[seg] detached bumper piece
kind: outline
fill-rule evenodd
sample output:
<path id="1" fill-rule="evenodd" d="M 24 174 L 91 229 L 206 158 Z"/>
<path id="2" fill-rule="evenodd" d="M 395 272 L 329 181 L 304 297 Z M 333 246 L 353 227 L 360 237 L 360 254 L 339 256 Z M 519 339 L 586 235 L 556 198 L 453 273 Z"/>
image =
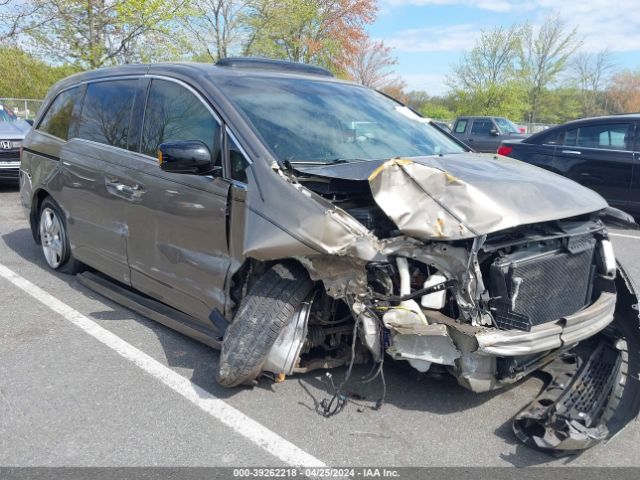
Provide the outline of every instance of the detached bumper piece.
<path id="1" fill-rule="evenodd" d="M 570 354 L 561 357 L 542 370 L 551 375 L 553 379 L 534 402 L 514 420 L 513 429 L 519 439 L 529 446 L 545 449 L 568 451 L 583 450 L 606 438 L 609 433 L 605 419 L 606 407 L 613 392 L 614 385 L 619 377 L 623 354 L 603 338 L 586 360 Z"/>

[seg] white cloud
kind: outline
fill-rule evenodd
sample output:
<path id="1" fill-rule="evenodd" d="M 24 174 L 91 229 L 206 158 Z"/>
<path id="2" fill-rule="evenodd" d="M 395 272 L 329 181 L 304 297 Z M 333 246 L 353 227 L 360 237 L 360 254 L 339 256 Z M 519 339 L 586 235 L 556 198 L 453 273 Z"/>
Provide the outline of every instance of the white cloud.
<path id="1" fill-rule="evenodd" d="M 382 0 L 381 5 L 382 12 L 387 12 L 393 8 L 407 6 L 414 6 L 459 5 L 463 5 L 496 12 L 506 12 L 514 9 L 514 1 L 500 0 Z"/>
<path id="2" fill-rule="evenodd" d="M 466 24 L 461 24 L 452 26 L 402 30 L 391 37 L 383 39 L 386 45 L 398 51 L 405 52 L 433 52 L 460 51 L 472 48 L 479 32 L 477 26 Z"/>
<path id="3" fill-rule="evenodd" d="M 567 24 L 577 28 L 578 35 L 585 40 L 580 50 L 592 52 L 599 51 L 606 48 L 613 52 L 620 52 L 640 50 L 640 3 L 636 0 L 616 0 L 614 4 L 611 0 L 566 0 L 559 4 L 553 0 L 534 0 L 541 9 L 540 16 L 556 10 Z M 535 19 L 540 22 L 542 18 Z"/>
<path id="4" fill-rule="evenodd" d="M 581 50 L 593 52 L 608 48 L 613 52 L 620 52 L 640 50 L 640 2 L 635 0 L 562 0 L 485 0 L 382 0 L 382 10 L 388 12 L 392 9 L 405 6 L 421 6 L 448 5 L 463 8 L 475 8 L 497 12 L 523 12 L 523 22 L 526 15 L 534 25 L 540 24 L 549 13 L 558 12 L 568 26 L 577 27 L 578 35 L 585 39 Z M 458 51 L 472 47 L 481 29 L 491 28 L 493 25 L 484 24 L 480 25 L 461 24 L 451 26 L 400 31 L 388 39 L 389 43 L 399 51 L 421 52 L 438 51 Z M 495 26 L 502 23 L 498 14 L 495 19 Z"/>

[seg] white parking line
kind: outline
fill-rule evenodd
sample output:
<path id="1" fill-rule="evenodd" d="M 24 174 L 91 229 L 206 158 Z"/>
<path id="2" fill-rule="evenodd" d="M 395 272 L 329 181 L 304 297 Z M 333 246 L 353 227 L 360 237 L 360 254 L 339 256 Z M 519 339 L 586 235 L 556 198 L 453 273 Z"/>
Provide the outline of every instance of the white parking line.
<path id="1" fill-rule="evenodd" d="M 636 235 L 632 235 L 615 233 L 609 232 L 609 235 L 612 236 L 625 238 L 629 238 L 633 239 L 640 240 L 640 236 Z"/>
<path id="2" fill-rule="evenodd" d="M 0 276 L 4 278 L 49 308 L 134 364 L 191 402 L 210 415 L 269 453 L 291 466 L 326 466 L 323 462 L 286 440 L 220 399 L 216 397 L 133 346 L 43 290 L 0 263 Z"/>

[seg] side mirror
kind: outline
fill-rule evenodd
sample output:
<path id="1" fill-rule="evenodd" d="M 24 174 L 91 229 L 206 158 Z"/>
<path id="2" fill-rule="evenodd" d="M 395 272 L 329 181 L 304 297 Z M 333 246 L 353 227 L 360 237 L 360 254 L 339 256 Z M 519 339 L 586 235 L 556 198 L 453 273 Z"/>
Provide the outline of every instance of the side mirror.
<path id="1" fill-rule="evenodd" d="M 169 142 L 160 144 L 157 153 L 158 161 L 161 169 L 166 172 L 182 174 L 193 174 L 197 175 L 208 174 L 213 174 L 215 169 L 210 150 L 203 142 L 196 140 L 191 141 Z"/>
<path id="2" fill-rule="evenodd" d="M 35 125 L 34 124 L 34 120 L 32 119 L 25 119 L 26 122 L 31 126 Z"/>
<path id="3" fill-rule="evenodd" d="M 496 128 L 492 128 L 489 133 L 492 136 L 499 136 L 500 134 L 500 133 Z"/>

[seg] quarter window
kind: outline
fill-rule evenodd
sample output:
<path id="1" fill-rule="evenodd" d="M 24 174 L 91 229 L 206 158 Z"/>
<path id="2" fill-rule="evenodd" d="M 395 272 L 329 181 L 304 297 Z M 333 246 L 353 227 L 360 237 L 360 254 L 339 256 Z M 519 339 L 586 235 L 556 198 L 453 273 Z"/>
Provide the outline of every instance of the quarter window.
<path id="1" fill-rule="evenodd" d="M 459 120 L 457 124 L 456 123 L 455 132 L 458 133 L 464 133 L 465 130 L 467 125 L 467 120 Z"/>
<path id="2" fill-rule="evenodd" d="M 547 132 L 543 134 L 538 137 L 535 143 L 538 144 L 542 144 L 557 145 L 563 143 L 563 139 L 565 132 L 562 130 L 556 131 Z"/>
<path id="3" fill-rule="evenodd" d="M 113 81 L 98 82 L 88 85 L 81 116 L 78 134 L 80 138 L 121 148 L 127 148 L 129 124 L 136 91 L 137 80 L 117 80 Z"/>
<path id="4" fill-rule="evenodd" d="M 170 142 L 199 140 L 208 147 L 217 166 L 221 166 L 220 143 L 221 130 L 217 121 L 198 97 L 184 87 L 173 82 L 154 79 L 151 84 L 145 112 L 141 148 L 141 152 L 150 156 L 155 156 L 158 146 L 163 143 Z"/>
<path id="5" fill-rule="evenodd" d="M 230 178 L 245 183 L 247 183 L 246 169 L 249 163 L 232 138 L 228 136 L 230 172 Z"/>
<path id="6" fill-rule="evenodd" d="M 50 107 L 38 125 L 38 130 L 51 134 L 61 139 L 66 140 L 73 136 L 74 131 L 77 124 L 77 112 L 80 108 L 75 108 L 81 101 L 83 91 L 82 87 L 75 87 L 68 90 L 61 92 L 52 103 Z"/>

